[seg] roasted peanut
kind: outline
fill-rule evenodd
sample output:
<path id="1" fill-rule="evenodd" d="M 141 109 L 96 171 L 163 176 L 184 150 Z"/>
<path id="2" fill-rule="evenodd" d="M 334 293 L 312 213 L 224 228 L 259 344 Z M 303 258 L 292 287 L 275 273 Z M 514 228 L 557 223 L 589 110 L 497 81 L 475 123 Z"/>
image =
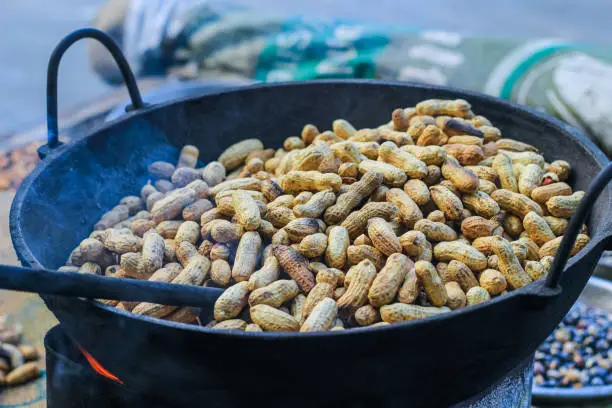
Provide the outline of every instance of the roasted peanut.
<path id="1" fill-rule="evenodd" d="M 363 234 L 354 239 L 353 245 L 372 245 L 372 243 L 368 236 L 364 234 Z"/>
<path id="2" fill-rule="evenodd" d="M 545 216 L 544 218 L 546 222 L 550 228 L 553 233 L 557 236 L 563 235 L 569 223 L 567 219 L 563 218 L 556 217 L 550 216 Z"/>
<path id="3" fill-rule="evenodd" d="M 244 331 L 247 326 L 247 322 L 241 319 L 230 319 L 218 323 L 213 326 L 212 329 L 217 330 L 231 330 Z"/>
<path id="4" fill-rule="evenodd" d="M 447 270 L 448 277 L 453 281 L 457 282 L 460 286 L 465 293 L 471 288 L 478 285 L 478 280 L 477 280 L 469 267 L 463 263 L 458 261 L 453 260 L 448 263 Z"/>
<path id="5" fill-rule="evenodd" d="M 442 146 L 449 156 L 453 157 L 463 166 L 476 165 L 485 158 L 483 151 L 481 147 L 476 145 L 456 144 L 446 144 Z"/>
<path id="6" fill-rule="evenodd" d="M 451 242 L 440 242 L 433 248 L 434 256 L 438 261 L 449 261 L 456 260 L 464 263 L 470 269 L 474 271 L 479 271 L 485 269 L 487 266 L 487 258 L 479 251 L 474 247 L 458 241 L 453 241 Z"/>
<path id="7" fill-rule="evenodd" d="M 479 178 L 474 172 L 464 167 L 452 156 L 448 156 L 445 160 L 441 168 L 442 175 L 454 185 L 459 191 L 466 193 L 474 193 L 478 190 L 479 184 Z"/>
<path id="8" fill-rule="evenodd" d="M 398 214 L 398 207 L 391 203 L 383 202 L 371 202 L 366 204 L 358 211 L 353 212 L 342 222 L 341 226 L 345 227 L 349 232 L 350 239 L 353 239 L 362 234 L 365 230 L 369 219 L 377 217 L 382 218 L 386 220 L 390 220 Z"/>
<path id="9" fill-rule="evenodd" d="M 447 188 L 441 185 L 438 185 L 430 187 L 430 192 L 432 199 L 436 205 L 445 215 L 448 220 L 457 220 L 461 219 L 463 207 L 462 200 Z"/>
<path id="10" fill-rule="evenodd" d="M 406 227 L 411 228 L 414 226 L 417 221 L 423 219 L 423 214 L 421 210 L 415 202 L 402 190 L 397 188 L 393 188 L 388 191 L 386 195 L 387 201 L 397 206 L 399 219 Z"/>
<path id="11" fill-rule="evenodd" d="M 478 238 L 492 235 L 494 229 L 500 225 L 497 222 L 489 220 L 479 216 L 472 216 L 464 219 L 461 223 L 461 231 L 468 239 L 472 240 Z"/>
<path id="12" fill-rule="evenodd" d="M 381 317 L 384 322 L 391 323 L 414 320 L 435 316 L 445 313 L 450 312 L 450 309 L 446 307 L 426 307 L 415 305 L 400 303 L 395 303 L 390 305 L 386 305 L 380 308 Z"/>
<path id="13" fill-rule="evenodd" d="M 285 191 L 300 191 L 304 190 L 313 191 L 318 191 L 330 189 L 336 191 L 340 188 L 342 181 L 341 177 L 336 174 L 327 173 L 323 173 L 316 171 L 291 171 L 283 176 L 280 183 L 281 188 Z"/>
<path id="14" fill-rule="evenodd" d="M 326 242 L 325 255 L 325 260 L 326 264 L 333 268 L 343 269 L 346 262 L 346 254 L 350 241 L 348 230 L 344 227 L 338 226 L 334 226 L 330 228 Z"/>
<path id="15" fill-rule="evenodd" d="M 183 167 L 194 168 L 196 167 L 199 154 L 199 149 L 192 145 L 186 145 L 181 149 L 177 165 L 178 168 Z"/>
<path id="16" fill-rule="evenodd" d="M 488 292 L 483 288 L 479 286 L 475 286 L 469 290 L 466 294 L 467 302 L 469 306 L 474 305 L 482 303 L 490 300 L 490 296 Z"/>
<path id="17" fill-rule="evenodd" d="M 128 219 L 129 215 L 129 208 L 124 205 L 118 205 L 103 215 L 99 221 L 94 225 L 94 230 L 102 230 L 110 228 L 124 220 Z"/>
<path id="18" fill-rule="evenodd" d="M 446 304 L 447 298 L 447 294 L 444 286 L 434 266 L 430 262 L 424 261 L 417 261 L 415 264 L 415 270 L 420 282 L 421 282 L 429 300 L 434 306 L 442 306 Z"/>
<path id="19" fill-rule="evenodd" d="M 380 137 L 378 129 L 362 128 L 364 129 L 360 129 L 352 136 L 348 139 L 357 142 L 376 142 L 380 141 Z"/>
<path id="20" fill-rule="evenodd" d="M 326 250 L 327 246 L 327 236 L 322 233 L 314 233 L 316 234 L 309 235 L 303 238 L 299 245 L 298 249 L 301 254 L 308 258 L 312 258 L 320 256 L 324 254 Z"/>
<path id="21" fill-rule="evenodd" d="M 429 190 L 426 184 L 422 180 L 412 179 L 414 180 L 409 180 L 405 183 L 403 188 L 405 193 L 419 206 L 423 206 L 427 204 L 430 200 L 430 195 Z"/>
<path id="22" fill-rule="evenodd" d="M 277 260 L 274 256 L 270 256 L 265 258 L 264 265 L 258 270 L 251 274 L 248 281 L 248 290 L 253 291 L 259 288 L 265 287 L 278 279 L 280 272 L 280 268 L 279 264 Z"/>
<path id="23" fill-rule="evenodd" d="M 184 208 L 196 200 L 196 194 L 194 190 L 188 187 L 184 187 L 173 191 L 155 203 L 151 210 L 152 219 L 157 223 L 166 220 L 170 220 L 181 214 Z"/>
<path id="24" fill-rule="evenodd" d="M 376 309 L 371 305 L 366 305 L 357 309 L 354 316 L 355 322 L 360 326 L 368 326 L 380 321 L 380 315 L 377 309 Z"/>
<path id="25" fill-rule="evenodd" d="M 376 275 L 376 270 L 373 263 L 368 260 L 364 260 L 357 265 L 351 268 L 352 274 L 346 291 L 337 301 L 338 308 L 344 313 L 351 315 L 360 307 L 366 304 L 368 300 L 368 292 L 373 282 Z M 348 273 L 344 280 L 349 277 L 348 276 Z"/>
<path id="26" fill-rule="evenodd" d="M 236 282 L 247 281 L 254 271 L 256 266 L 258 253 L 262 242 L 259 234 L 255 231 L 248 231 L 241 238 L 237 249 L 234 264 L 232 271 L 232 277 Z"/>
<path id="27" fill-rule="evenodd" d="M 300 242 L 304 237 L 320 232 L 320 226 L 317 219 L 311 218 L 298 218 L 289 222 L 283 229 L 286 231 L 289 238 L 292 242 Z"/>
<path id="28" fill-rule="evenodd" d="M 330 190 L 319 192 L 313 195 L 305 204 L 301 204 L 294 206 L 293 211 L 297 217 L 305 217 L 316 218 L 320 217 L 325 210 L 336 202 L 336 195 Z"/>
<path id="29" fill-rule="evenodd" d="M 481 147 L 483 146 L 483 139 L 477 136 L 463 135 L 456 135 L 449 137 L 447 143 L 450 144 L 469 145 L 473 145 Z"/>
<path id="30" fill-rule="evenodd" d="M 466 294 L 464 292 L 457 282 L 447 282 L 444 286 L 448 297 L 447 302 L 448 307 L 452 310 L 458 309 L 466 306 L 467 302 Z"/>
<path id="31" fill-rule="evenodd" d="M 545 243 L 540 248 L 539 254 L 541 258 L 548 256 L 555 256 L 563 238 L 563 235 Z M 587 245 L 590 239 L 587 235 L 583 234 L 578 234 L 572 250 L 570 255 L 574 255 Z"/>
<path id="32" fill-rule="evenodd" d="M 422 254 L 425 249 L 426 242 L 428 242 L 425 236 L 422 232 L 418 231 L 409 231 L 399 237 L 400 243 L 403 249 L 406 254 L 412 257 L 417 257 Z"/>
<path id="33" fill-rule="evenodd" d="M 506 280 L 503 274 L 497 270 L 493 269 L 485 269 L 481 274 L 479 278 L 479 282 L 480 286 L 486 290 L 491 296 L 495 296 L 500 294 L 506 289 L 507 285 Z"/>
<path id="34" fill-rule="evenodd" d="M 532 281 L 530 277 L 526 273 L 522 267 L 510 243 L 501 237 L 496 236 L 491 238 L 492 250 L 498 258 L 499 269 L 503 274 L 507 282 L 512 288 L 517 289 L 524 286 Z"/>
<path id="35" fill-rule="evenodd" d="M 537 261 L 526 261 L 525 266 L 525 271 L 530 277 L 534 281 L 538 280 L 546 275 L 547 271 L 541 263 Z"/>
<path id="36" fill-rule="evenodd" d="M 186 266 L 193 257 L 199 254 L 195 246 L 188 241 L 184 241 L 177 244 L 176 249 L 176 258 L 182 265 Z"/>
<path id="37" fill-rule="evenodd" d="M 368 235 L 372 241 L 374 247 L 386 255 L 389 256 L 394 253 L 402 253 L 402 248 L 398 238 L 387 222 L 381 218 L 373 218 L 368 220 Z"/>
<path id="38" fill-rule="evenodd" d="M 405 172 L 399 168 L 387 163 L 368 159 L 360 162 L 359 167 L 359 171 L 363 174 L 370 172 L 377 172 L 383 175 L 384 183 L 393 186 L 401 186 L 407 181 L 407 176 Z"/>
<path id="39" fill-rule="evenodd" d="M 513 169 L 513 164 L 511 159 L 506 154 L 500 153 L 495 158 L 493 162 L 493 170 L 495 170 L 498 176 L 502 189 L 508 190 L 516 193 L 519 192 L 518 187 L 518 183 L 515 176 Z"/>
<path id="40" fill-rule="evenodd" d="M 555 239 L 555 235 L 548 224 L 544 218 L 534 212 L 530 212 L 523 218 L 523 225 L 525 229 L 529 235 L 530 239 L 534 241 L 538 245 L 542 245 L 549 241 Z"/>
<path id="41" fill-rule="evenodd" d="M 248 177 L 245 178 L 241 178 L 227 179 L 224 181 L 211 188 L 209 192 L 211 196 L 215 196 L 218 194 L 228 190 L 253 190 L 260 191 L 262 182 L 256 178 Z"/>
<path id="42" fill-rule="evenodd" d="M 583 191 L 578 191 L 569 196 L 556 196 L 552 197 L 546 202 L 546 206 L 551 215 L 557 217 L 570 218 L 577 209 L 581 201 L 585 194 Z"/>
<path id="43" fill-rule="evenodd" d="M 504 231 L 508 234 L 513 237 L 518 237 L 522 233 L 524 228 L 522 219 L 513 214 L 508 214 L 507 212 L 504 216 L 503 223 Z"/>
<path id="44" fill-rule="evenodd" d="M 200 237 L 200 228 L 198 223 L 193 221 L 184 221 L 179 227 L 174 238 L 175 242 L 178 244 L 185 241 L 195 245 L 198 241 Z"/>
<path id="45" fill-rule="evenodd" d="M 247 282 L 239 282 L 231 286 L 222 293 L 216 301 L 214 307 L 214 319 L 219 322 L 237 317 L 247 304 L 249 295 L 248 284 Z M 251 307 L 251 314 L 253 309 Z"/>
<path id="46" fill-rule="evenodd" d="M 300 328 L 300 324 L 294 317 L 289 314 L 264 304 L 260 304 L 250 308 L 250 316 L 254 323 L 260 326 L 265 331 L 298 331 Z"/>
<path id="47" fill-rule="evenodd" d="M 429 165 L 428 168 L 428 174 L 422 180 L 426 185 L 431 186 L 437 184 L 441 181 L 441 171 L 439 167 L 431 165 Z"/>
<path id="48" fill-rule="evenodd" d="M 376 276 L 368 292 L 368 297 L 372 306 L 377 307 L 391 303 L 395 297 L 408 272 L 415 264 L 406 256 L 400 253 L 394 253 L 389 256 L 385 265 Z"/>
<path id="49" fill-rule="evenodd" d="M 542 209 L 540 205 L 524 195 L 500 188 L 492 193 L 491 198 L 497 202 L 502 209 L 522 218 L 528 213 L 532 211 L 541 216 L 543 215 Z"/>
<path id="50" fill-rule="evenodd" d="M 338 312 L 338 307 L 335 301 L 330 298 L 325 298 L 316 305 L 300 329 L 301 332 L 324 331 L 330 329 L 335 318 Z"/>
<path id="51" fill-rule="evenodd" d="M 527 164 L 521 173 L 518 179 L 518 188 L 520 193 L 525 195 L 529 197 L 532 193 L 540 184 L 544 173 L 541 167 L 535 164 Z"/>
<path id="52" fill-rule="evenodd" d="M 254 199 L 249 194 L 242 190 L 238 190 L 233 193 L 232 202 L 235 212 L 237 223 L 241 225 L 245 230 L 250 231 L 256 230 L 259 226 L 261 221 L 260 211 Z"/>
<path id="53" fill-rule="evenodd" d="M 572 188 L 568 185 L 562 182 L 560 183 L 553 183 L 534 188 L 531 192 L 531 198 L 537 203 L 542 204 L 546 204 L 547 201 L 554 197 L 561 196 L 570 196 L 572 193 Z"/>
<path id="54" fill-rule="evenodd" d="M 201 172 L 193 168 L 185 167 L 181 168 L 177 168 L 172 175 L 171 181 L 175 188 L 179 188 L 187 186 L 190 183 L 201 178 Z"/>
<path id="55" fill-rule="evenodd" d="M 218 243 L 213 245 L 210 251 L 209 258 L 214 261 L 218 259 L 229 260 L 229 258 L 231 254 L 230 248 L 225 244 Z"/>
<path id="56" fill-rule="evenodd" d="M 396 144 L 397 146 L 410 145 L 414 143 L 412 137 L 405 132 L 403 132 L 387 128 L 379 128 L 379 133 L 382 139 L 386 141 L 390 141 Z"/>
<path id="57" fill-rule="evenodd" d="M 265 304 L 273 307 L 278 308 L 283 304 L 291 300 L 297 296 L 299 292 L 299 288 L 296 282 L 292 280 L 277 280 L 264 287 L 259 288 L 253 291 L 250 295 L 248 301 L 251 307 L 258 304 Z"/>
<path id="58" fill-rule="evenodd" d="M 486 192 L 479 191 L 471 194 L 464 194 L 462 197 L 462 202 L 466 207 L 466 208 L 480 216 L 487 218 L 492 218 L 500 212 L 500 207 L 498 203 L 490 196 Z"/>
<path id="59" fill-rule="evenodd" d="M 226 170 L 224 166 L 220 162 L 214 161 L 209 163 L 202 169 L 201 174 L 202 179 L 206 182 L 208 186 L 213 187 L 222 182 L 226 174 Z"/>
<path id="60" fill-rule="evenodd" d="M 555 173 L 559 178 L 560 181 L 564 181 L 568 179 L 571 171 L 571 165 L 567 161 L 561 160 L 556 160 L 551 163 L 548 169 L 548 171 Z"/>
<path id="61" fill-rule="evenodd" d="M 348 259 L 351 264 L 357 264 L 363 260 L 366 259 L 370 260 L 374 264 L 377 271 L 381 269 L 385 265 L 386 258 L 383 253 L 374 247 L 370 245 L 356 245 L 354 246 L 348 246 L 347 253 Z"/>
<path id="62" fill-rule="evenodd" d="M 302 139 L 306 145 L 311 144 L 314 140 L 314 139 L 319 133 L 319 132 L 318 128 L 314 125 L 310 124 L 306 124 L 303 128 L 301 134 Z"/>
<path id="63" fill-rule="evenodd" d="M 410 119 L 416 114 L 416 108 L 407 108 L 403 109 L 401 108 L 397 108 L 392 112 L 391 119 L 392 126 L 394 130 L 404 132 L 408 129 L 410 123 Z"/>
<path id="64" fill-rule="evenodd" d="M 448 100 L 431 99 L 418 103 L 416 106 L 416 110 L 417 114 L 422 115 L 436 116 L 443 115 L 462 118 L 467 117 L 471 109 L 471 105 L 466 101 L 462 99 Z"/>
<path id="65" fill-rule="evenodd" d="M 357 131 L 349 122 L 343 119 L 335 119 L 332 124 L 332 130 L 335 134 L 341 138 L 346 140 L 355 135 Z"/>
<path id="66" fill-rule="evenodd" d="M 379 157 L 382 161 L 401 169 L 410 177 L 416 179 L 423 178 L 427 173 L 427 169 L 426 164 L 407 151 L 399 149 L 395 143 L 391 142 L 385 142 L 380 146 L 379 153 Z"/>
<path id="67" fill-rule="evenodd" d="M 259 139 L 247 139 L 232 145 L 225 150 L 219 157 L 218 161 L 228 170 L 232 170 L 242 165 L 249 154 L 255 151 L 263 150 L 263 145 Z"/>
<path id="68" fill-rule="evenodd" d="M 308 266 L 308 261 L 300 254 L 299 254 L 289 247 L 282 245 L 274 245 L 272 251 L 282 268 L 288 273 L 290 277 L 298 283 L 303 292 L 307 293 L 314 287 L 315 281 L 314 277 Z"/>
<path id="69" fill-rule="evenodd" d="M 212 262 L 211 269 L 211 279 L 217 284 L 222 287 L 224 287 L 228 285 L 231 279 L 231 268 L 228 262 L 224 260 L 219 259 Z"/>
<path id="70" fill-rule="evenodd" d="M 163 161 L 157 161 L 150 164 L 147 168 L 150 176 L 155 178 L 170 179 L 175 170 L 175 166 L 173 164 Z"/>
<path id="71" fill-rule="evenodd" d="M 420 133 L 416 142 L 417 146 L 427 146 L 436 145 L 440 146 L 446 144 L 448 140 L 448 136 L 441 131 L 437 126 L 433 125 L 427 125 Z M 408 133 L 412 133 L 409 131 L 412 129 L 409 129 Z"/>
<path id="72" fill-rule="evenodd" d="M 414 224 L 414 230 L 423 232 L 427 239 L 431 241 L 452 241 L 457 239 L 457 234 L 452 228 L 445 224 L 440 222 L 433 222 L 427 219 L 423 219 L 418 221 Z"/>
<path id="73" fill-rule="evenodd" d="M 419 280 L 414 267 L 411 267 L 407 272 L 403 283 L 399 290 L 398 295 L 398 301 L 402 303 L 411 304 L 417 299 L 419 290 Z"/>

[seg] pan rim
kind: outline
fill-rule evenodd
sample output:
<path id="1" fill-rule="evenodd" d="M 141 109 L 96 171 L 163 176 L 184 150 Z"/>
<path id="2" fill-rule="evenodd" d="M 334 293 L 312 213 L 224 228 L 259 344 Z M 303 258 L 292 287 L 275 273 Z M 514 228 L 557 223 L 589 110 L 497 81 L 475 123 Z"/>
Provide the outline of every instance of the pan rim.
<path id="1" fill-rule="evenodd" d="M 508 114 L 518 116 L 526 120 L 543 122 L 565 136 L 578 141 L 583 146 L 594 161 L 602 167 L 608 162 L 607 156 L 590 139 L 575 128 L 549 115 L 518 104 L 480 93 L 453 87 L 439 86 L 409 82 L 350 79 L 319 80 L 255 84 L 243 87 L 225 90 L 213 94 L 180 98 L 132 112 L 106 123 L 81 139 L 67 143 L 52 151 L 32 172 L 23 182 L 15 194 L 10 213 L 10 231 L 14 248 L 23 266 L 38 269 L 44 268 L 36 258 L 25 241 L 19 218 L 19 213 L 25 200 L 26 192 L 43 171 L 63 154 L 94 135 L 111 129 L 118 124 L 129 121 L 134 117 L 146 112 L 151 114 L 172 105 L 230 94 L 248 92 L 256 92 L 260 89 L 309 86 L 321 84 L 347 86 L 401 87 L 409 91 L 414 89 L 431 90 L 455 94 L 461 98 L 478 100 L 483 103 L 494 104 L 505 109 Z M 485 304 L 480 304 L 443 314 L 413 321 L 408 321 L 375 327 L 362 327 L 331 332 L 260 332 L 220 331 L 201 326 L 168 321 L 147 316 L 138 315 L 87 299 L 75 299 L 75 301 L 91 302 L 94 307 L 99 307 L 128 318 L 177 329 L 209 333 L 224 336 L 267 339 L 280 337 L 284 339 L 340 336 L 363 333 L 374 333 L 394 329 L 400 329 L 409 325 L 425 324 L 435 319 L 444 319 L 475 312 L 494 303 L 509 301 L 517 296 L 530 295 L 537 287 L 539 280 L 501 297 L 495 298 Z M 609 220 L 580 252 L 569 260 L 564 271 L 571 267 L 596 246 L 611 235 L 603 233 L 611 226 Z M 612 193 L 606 206 L 612 214 Z"/>

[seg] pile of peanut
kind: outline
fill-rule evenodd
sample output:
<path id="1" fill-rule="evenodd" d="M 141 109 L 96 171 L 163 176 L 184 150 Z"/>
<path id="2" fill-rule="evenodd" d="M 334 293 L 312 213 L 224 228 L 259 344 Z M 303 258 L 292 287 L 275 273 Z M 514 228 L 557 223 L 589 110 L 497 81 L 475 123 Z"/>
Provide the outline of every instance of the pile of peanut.
<path id="1" fill-rule="evenodd" d="M 16 386 L 37 378 L 41 376 L 41 370 L 37 361 L 40 356 L 38 350 L 33 345 L 25 343 L 23 337 L 23 327 L 20 323 L 16 322 L 9 324 L 7 317 L 0 315 L 0 389 L 4 386 Z"/>
<path id="2" fill-rule="evenodd" d="M 214 306 L 214 320 L 206 325 L 215 329 L 257 331 L 319 331 L 385 324 L 423 318 L 480 303 L 545 277 L 571 217 L 584 194 L 566 184 L 571 168 L 565 160 L 548 163 L 536 147 L 506 137 L 483 116 L 476 116 L 466 100 L 426 100 L 413 107 L 395 109 L 389 122 L 378 127 L 357 130 L 345 119 L 334 120 L 332 130 L 322 131 L 307 123 L 300 136 L 287 137 L 282 149 L 265 149 L 260 139 L 248 139 L 228 147 L 216 161 L 196 170 L 199 152 L 195 146 L 183 147 L 177 165 L 155 161 L 148 168 L 153 182 L 143 186 L 140 196 L 125 197 L 95 225 L 95 231 L 74 250 L 64 270 L 193 285 L 226 288 Z M 188 323 L 200 322 L 189 308 L 102 300 L 132 313 Z M 578 237 L 572 256 L 590 241 L 585 229 Z"/>

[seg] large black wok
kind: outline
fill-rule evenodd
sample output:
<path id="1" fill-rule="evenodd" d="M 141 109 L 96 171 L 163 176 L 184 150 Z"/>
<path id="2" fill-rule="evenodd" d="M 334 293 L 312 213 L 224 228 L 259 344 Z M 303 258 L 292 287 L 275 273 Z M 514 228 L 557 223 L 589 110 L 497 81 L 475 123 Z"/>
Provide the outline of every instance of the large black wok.
<path id="1" fill-rule="evenodd" d="M 608 186 L 593 205 L 588 225 L 592 239 L 584 249 L 567 263 L 557 288 L 549 289 L 540 281 L 482 305 L 470 307 L 437 317 L 383 327 L 313 334 L 217 332 L 201 327 L 137 316 L 90 300 L 50 296 L 43 297 L 49 309 L 56 315 L 64 331 L 130 388 L 156 397 L 162 405 L 227 406 L 234 404 L 278 406 L 446 406 L 482 391 L 528 357 L 560 321 L 581 292 L 612 235 L 612 194 Z M 254 86 L 135 110 L 78 141 L 59 146 L 53 139 L 45 158 L 21 186 L 11 209 L 11 234 L 19 259 L 25 267 L 54 269 L 62 265 L 73 248 L 91 231 L 95 222 L 123 196 L 136 194 L 147 179 L 147 164 L 157 160 L 175 161 L 182 144 L 194 144 L 200 149 L 202 162 L 214 161 L 227 146 L 245 138 L 261 138 L 267 147 L 279 147 L 287 136 L 298 133 L 305 122 L 327 129 L 335 118 L 344 118 L 360 127 L 370 127 L 388 121 L 391 110 L 431 98 L 463 98 L 471 101 L 474 111 L 489 118 L 507 136 L 535 145 L 545 153 L 547 160 L 566 159 L 574 166 L 572 185 L 584 191 L 608 160 L 588 138 L 551 117 L 491 97 L 454 89 L 413 84 L 366 81 L 317 81 L 313 82 Z M 165 401 L 168 390 L 172 390 L 173 401 Z"/>

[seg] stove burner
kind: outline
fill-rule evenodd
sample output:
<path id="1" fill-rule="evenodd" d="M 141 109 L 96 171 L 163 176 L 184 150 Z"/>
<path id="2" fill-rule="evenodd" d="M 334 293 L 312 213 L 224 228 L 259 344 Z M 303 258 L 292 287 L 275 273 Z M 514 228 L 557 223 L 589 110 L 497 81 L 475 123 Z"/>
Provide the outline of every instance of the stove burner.
<path id="1" fill-rule="evenodd" d="M 149 408 L 182 406 L 171 402 L 177 400 L 170 389 L 165 390 L 166 395 L 163 401 L 157 396 L 144 395 L 129 388 L 129 386 L 110 379 L 113 375 L 104 369 L 93 357 L 87 358 L 88 353 L 83 354 L 71 339 L 66 336 L 60 327 L 56 326 L 49 331 L 45 338 L 47 361 L 47 408 L 136 408 L 145 407 Z M 529 408 L 531 399 L 532 373 L 532 359 L 530 358 L 521 364 L 499 382 L 481 393 L 467 400 L 455 404 L 452 408 Z M 364 401 L 359 407 L 371 406 L 375 402 L 378 407 L 398 406 L 398 401 L 386 401 L 383 397 Z M 206 405 L 223 407 L 242 406 L 243 404 L 227 405 L 227 399 L 222 397 L 217 401 L 213 394 Z M 407 400 L 400 406 L 409 406 L 411 402 Z"/>

